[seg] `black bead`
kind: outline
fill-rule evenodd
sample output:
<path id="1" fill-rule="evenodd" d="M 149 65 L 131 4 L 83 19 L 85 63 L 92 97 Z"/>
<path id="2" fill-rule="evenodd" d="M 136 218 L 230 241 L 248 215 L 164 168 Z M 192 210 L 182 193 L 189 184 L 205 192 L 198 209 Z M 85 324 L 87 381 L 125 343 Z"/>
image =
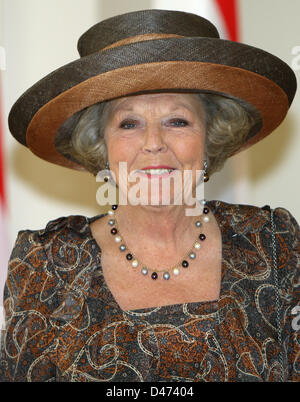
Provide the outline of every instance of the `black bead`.
<path id="1" fill-rule="evenodd" d="M 115 235 L 117 233 L 117 229 L 116 228 L 112 228 L 111 230 L 111 234 Z"/>
<path id="2" fill-rule="evenodd" d="M 209 208 L 205 207 L 204 206 L 203 212 L 204 214 L 208 214 L 209 212 Z"/>
<path id="3" fill-rule="evenodd" d="M 202 241 L 206 239 L 206 238 L 205 234 L 200 234 L 199 237 L 200 241 L 201 239 Z"/>
<path id="4" fill-rule="evenodd" d="M 127 260 L 132 260 L 133 257 L 132 254 L 128 253 L 126 256 Z"/>
<path id="5" fill-rule="evenodd" d="M 154 271 L 151 275 L 151 277 L 154 281 L 155 280 L 158 278 L 158 274 L 155 272 Z"/>
<path id="6" fill-rule="evenodd" d="M 119 207 L 117 206 L 119 205 L 115 204 L 113 205 L 112 206 L 112 210 L 115 210 Z"/>
<path id="7" fill-rule="evenodd" d="M 182 262 L 182 266 L 185 268 L 189 266 L 189 265 L 188 261 L 184 260 Z"/>

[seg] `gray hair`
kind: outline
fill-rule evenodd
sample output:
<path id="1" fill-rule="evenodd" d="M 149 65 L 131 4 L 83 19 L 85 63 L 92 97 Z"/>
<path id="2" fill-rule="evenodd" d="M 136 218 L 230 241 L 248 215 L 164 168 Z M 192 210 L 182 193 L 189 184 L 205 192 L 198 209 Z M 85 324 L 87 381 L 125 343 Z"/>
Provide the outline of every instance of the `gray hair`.
<path id="1" fill-rule="evenodd" d="M 207 164 L 207 172 L 209 175 L 220 170 L 226 161 L 244 142 L 251 129 L 258 123 L 237 101 L 216 94 L 198 93 L 196 96 L 204 107 L 206 118 L 205 157 Z M 57 149 L 63 154 L 76 161 L 88 171 L 95 175 L 101 170 L 105 169 L 105 166 L 108 159 L 107 150 L 104 135 L 105 128 L 112 104 L 112 100 L 91 105 L 83 112 L 70 138 L 60 140 Z"/>

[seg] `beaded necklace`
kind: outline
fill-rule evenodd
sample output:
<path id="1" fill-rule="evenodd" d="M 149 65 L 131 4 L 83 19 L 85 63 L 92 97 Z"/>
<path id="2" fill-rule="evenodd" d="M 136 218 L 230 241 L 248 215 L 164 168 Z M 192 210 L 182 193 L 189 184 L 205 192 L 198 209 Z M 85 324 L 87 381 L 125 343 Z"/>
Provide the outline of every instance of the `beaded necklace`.
<path id="1" fill-rule="evenodd" d="M 125 254 L 127 261 L 131 263 L 132 268 L 136 269 L 139 268 L 142 275 L 146 276 L 151 272 L 151 279 L 156 280 L 161 273 L 164 280 L 169 280 L 171 276 L 170 271 L 173 275 L 178 276 L 182 267 L 185 269 L 189 266 L 190 262 L 196 258 L 196 251 L 201 248 L 201 243 L 206 239 L 206 235 L 202 232 L 199 234 L 194 242 L 192 247 L 178 263 L 168 269 L 157 270 L 153 270 L 147 266 L 137 259 L 133 252 L 131 252 L 126 244 L 122 235 L 121 235 L 115 215 L 118 205 L 112 205 L 112 209 L 107 212 L 111 217 L 107 223 L 112 227 L 110 232 L 114 237 L 115 242 L 119 244 L 119 248 L 120 252 Z M 203 206 L 203 215 L 201 219 L 195 222 L 195 226 L 198 228 L 202 227 L 203 223 L 206 223 L 210 221 L 208 214 L 209 214 L 209 208 L 205 206 L 205 199 L 200 202 Z"/>

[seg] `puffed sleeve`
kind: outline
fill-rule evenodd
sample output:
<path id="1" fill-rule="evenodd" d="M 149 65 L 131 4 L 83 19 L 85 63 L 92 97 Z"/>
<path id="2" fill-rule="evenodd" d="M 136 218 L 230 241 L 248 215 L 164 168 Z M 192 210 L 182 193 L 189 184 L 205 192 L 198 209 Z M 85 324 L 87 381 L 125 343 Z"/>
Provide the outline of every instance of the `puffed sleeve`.
<path id="1" fill-rule="evenodd" d="M 47 256 L 40 238 L 38 231 L 27 231 L 20 231 L 9 260 L 8 272 L 4 290 L 4 300 L 5 326 L 1 338 L 0 369 L 0 381 L 5 382 L 55 381 L 55 369 L 54 360 L 56 345 L 55 333 L 57 329 L 50 322 L 50 318 L 55 302 L 51 294 L 51 285 L 52 275 L 48 268 Z"/>
<path id="2" fill-rule="evenodd" d="M 276 239 L 280 249 L 278 256 L 278 277 L 281 300 L 283 306 L 284 314 L 282 327 L 282 347 L 285 352 L 282 363 L 288 368 L 288 372 L 284 374 L 287 381 L 300 382 L 300 274 L 300 233 L 299 226 L 297 222 L 290 212 L 283 208 L 276 208 L 274 212 L 276 227 Z"/>

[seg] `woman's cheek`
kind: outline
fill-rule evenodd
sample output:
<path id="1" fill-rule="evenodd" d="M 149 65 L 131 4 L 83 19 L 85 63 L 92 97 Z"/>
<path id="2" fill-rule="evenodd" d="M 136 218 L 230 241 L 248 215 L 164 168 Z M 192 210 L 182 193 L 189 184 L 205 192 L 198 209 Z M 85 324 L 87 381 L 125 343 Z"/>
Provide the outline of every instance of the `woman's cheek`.
<path id="1" fill-rule="evenodd" d="M 202 156 L 203 150 L 203 142 L 198 140 L 197 141 L 193 140 L 190 141 L 184 140 L 176 143 L 176 152 L 179 158 L 188 163 L 199 160 Z"/>

